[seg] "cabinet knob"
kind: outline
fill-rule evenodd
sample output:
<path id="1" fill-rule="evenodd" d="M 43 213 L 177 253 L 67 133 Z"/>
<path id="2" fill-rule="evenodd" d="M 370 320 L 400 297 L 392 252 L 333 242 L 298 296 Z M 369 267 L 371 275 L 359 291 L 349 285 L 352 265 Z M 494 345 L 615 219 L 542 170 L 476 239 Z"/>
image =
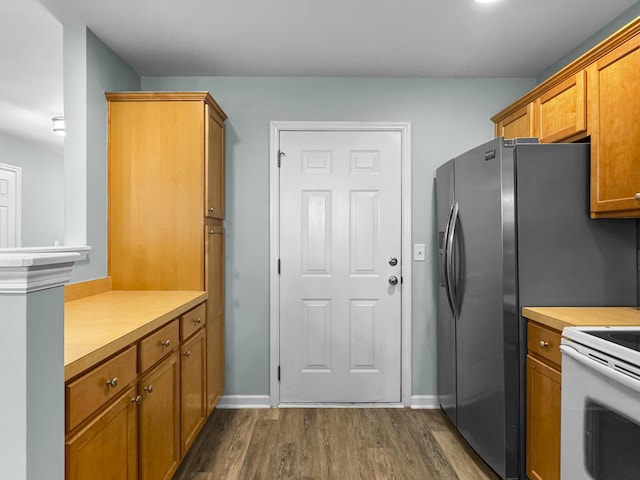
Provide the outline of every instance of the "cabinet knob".
<path id="1" fill-rule="evenodd" d="M 163 347 L 169 347 L 170 343 L 170 339 L 168 339 L 163 341 L 162 340 L 161 345 Z"/>
<path id="2" fill-rule="evenodd" d="M 144 391 L 149 392 L 147 393 L 152 393 L 153 391 L 153 385 L 149 385 L 149 386 L 144 387 Z"/>
<path id="3" fill-rule="evenodd" d="M 540 340 L 539 342 L 539 346 L 542 348 L 547 348 L 549 346 L 548 342 L 544 341 L 545 340 Z"/>
<path id="4" fill-rule="evenodd" d="M 635 199 L 636 201 L 640 201 L 640 193 L 636 193 L 635 195 Z"/>
<path id="5" fill-rule="evenodd" d="M 209 207 L 208 210 L 209 213 L 213 213 L 214 212 L 214 208 L 213 207 Z"/>
<path id="6" fill-rule="evenodd" d="M 115 388 L 118 384 L 118 378 L 116 377 L 114 377 L 111 379 L 106 380 L 106 385 L 110 387 Z"/>
<path id="7" fill-rule="evenodd" d="M 201 322 L 201 318 L 200 317 L 193 319 L 193 321 L 194 323 L 199 325 Z"/>
<path id="8" fill-rule="evenodd" d="M 140 403 L 142 399 L 141 395 L 138 395 L 130 400 L 132 401 L 130 402 L 138 404 Z"/>
<path id="9" fill-rule="evenodd" d="M 188 358 L 189 356 L 190 358 L 190 352 L 188 349 L 183 355 Z"/>

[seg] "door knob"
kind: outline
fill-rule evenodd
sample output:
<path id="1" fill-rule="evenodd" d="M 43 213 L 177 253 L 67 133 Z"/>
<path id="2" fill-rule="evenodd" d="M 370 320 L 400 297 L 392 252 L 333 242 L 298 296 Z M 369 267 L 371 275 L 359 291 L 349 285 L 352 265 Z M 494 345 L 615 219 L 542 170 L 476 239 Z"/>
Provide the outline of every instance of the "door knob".
<path id="1" fill-rule="evenodd" d="M 393 276 L 390 276 L 388 280 L 390 285 L 397 285 L 398 281 L 398 278 L 396 276 L 392 275 Z"/>
<path id="2" fill-rule="evenodd" d="M 391 266 L 395 266 L 397 265 L 398 261 L 396 257 L 391 257 L 389 261 L 389 265 Z"/>

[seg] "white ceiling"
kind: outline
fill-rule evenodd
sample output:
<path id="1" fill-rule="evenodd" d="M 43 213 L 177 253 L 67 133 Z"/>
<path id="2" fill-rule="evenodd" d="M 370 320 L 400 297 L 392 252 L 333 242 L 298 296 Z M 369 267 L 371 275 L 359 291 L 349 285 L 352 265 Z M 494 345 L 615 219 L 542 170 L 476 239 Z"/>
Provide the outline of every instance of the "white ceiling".
<path id="1" fill-rule="evenodd" d="M 50 117 L 62 112 L 62 24 L 87 26 L 142 76 L 172 75 L 177 76 L 215 75 L 226 76 L 515 76 L 535 77 L 634 4 L 638 0 L 504 0 L 495 4 L 477 4 L 471 0 L 113 0 L 105 2 L 81 0 L 0 0 L 0 130 L 25 133 L 28 118 L 50 128 Z"/>

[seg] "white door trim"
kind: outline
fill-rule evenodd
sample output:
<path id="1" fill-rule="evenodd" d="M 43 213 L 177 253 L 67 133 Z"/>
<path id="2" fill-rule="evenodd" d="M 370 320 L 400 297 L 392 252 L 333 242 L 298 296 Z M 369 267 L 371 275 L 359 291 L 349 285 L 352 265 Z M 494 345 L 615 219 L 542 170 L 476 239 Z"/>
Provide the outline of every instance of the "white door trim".
<path id="1" fill-rule="evenodd" d="M 394 131 L 401 132 L 402 138 L 401 164 L 402 168 L 402 188 L 401 195 L 402 221 L 401 268 L 403 280 L 401 309 L 402 349 L 401 401 L 404 406 L 411 407 L 411 288 L 412 284 L 411 259 L 411 155 L 410 122 L 323 122 L 271 121 L 270 126 L 270 405 L 276 407 L 280 404 L 278 369 L 280 354 L 279 336 L 280 297 L 278 267 L 280 222 L 279 211 L 280 188 L 277 161 L 278 161 L 279 135 L 281 131 Z"/>

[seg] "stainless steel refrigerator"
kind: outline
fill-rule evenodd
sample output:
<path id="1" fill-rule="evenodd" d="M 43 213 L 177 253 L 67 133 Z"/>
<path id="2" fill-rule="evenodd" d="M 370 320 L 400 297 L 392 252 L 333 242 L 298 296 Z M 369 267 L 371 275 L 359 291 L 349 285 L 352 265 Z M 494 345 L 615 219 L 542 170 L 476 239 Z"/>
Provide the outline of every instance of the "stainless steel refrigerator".
<path id="1" fill-rule="evenodd" d="M 440 259 L 438 272 L 437 355 L 437 384 L 440 404 L 460 433 L 491 468 L 503 479 L 525 479 L 526 322 L 520 314 L 524 306 L 580 306 L 637 305 L 636 228 L 634 219 L 589 219 L 589 144 L 538 144 L 535 139 L 523 139 L 516 142 L 498 138 L 449 161 L 436 170 L 437 239 Z"/>

